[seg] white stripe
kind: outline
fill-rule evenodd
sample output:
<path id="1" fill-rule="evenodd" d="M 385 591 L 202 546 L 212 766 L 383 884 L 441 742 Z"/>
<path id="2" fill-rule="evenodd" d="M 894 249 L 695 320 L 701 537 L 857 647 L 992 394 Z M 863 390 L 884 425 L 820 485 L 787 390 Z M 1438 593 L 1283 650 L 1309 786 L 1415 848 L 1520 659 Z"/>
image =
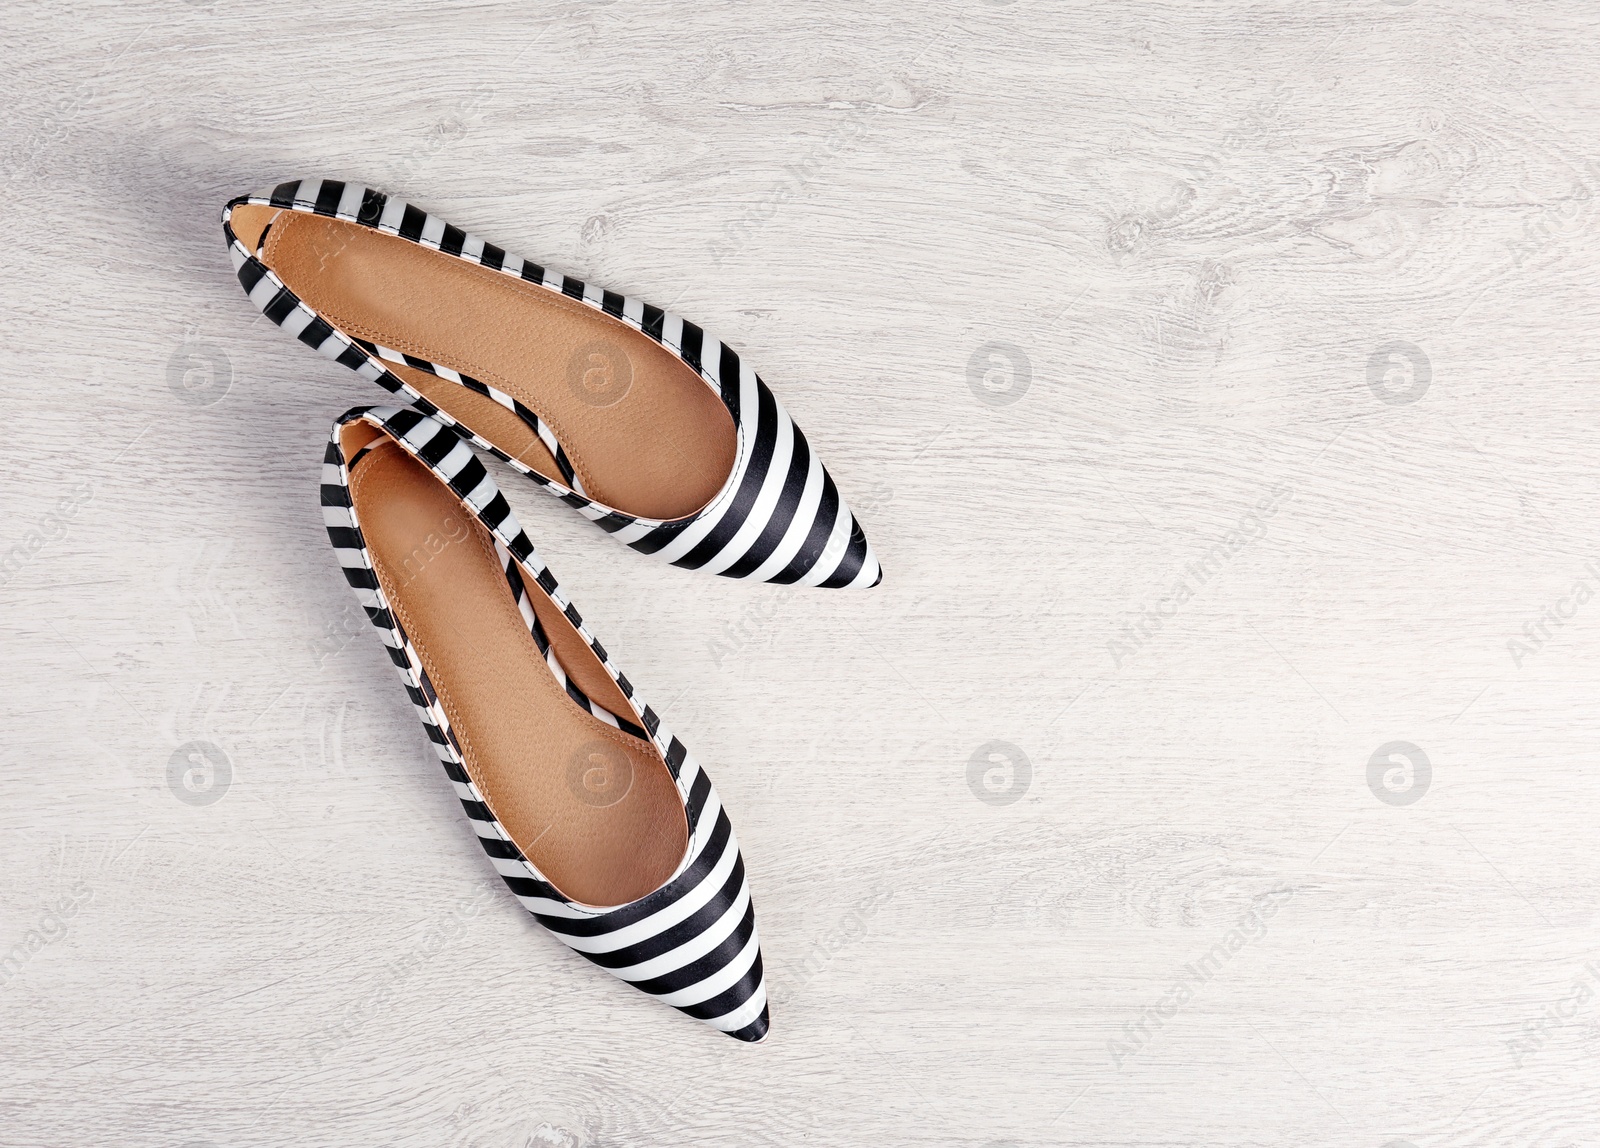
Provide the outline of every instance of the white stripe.
<path id="1" fill-rule="evenodd" d="M 313 180 L 301 180 L 296 190 L 293 201 L 296 206 L 303 204 L 313 208 L 320 195 L 321 188 L 324 181 L 320 179 Z"/>
<path id="2" fill-rule="evenodd" d="M 388 198 L 379 221 L 379 230 L 392 234 L 397 234 L 404 215 L 407 205 L 402 199 Z"/>
<path id="3" fill-rule="evenodd" d="M 514 410 L 514 401 L 510 395 L 491 386 L 486 385 L 489 393 L 489 397 L 509 410 Z"/>
<path id="4" fill-rule="evenodd" d="M 435 465 L 434 469 L 443 475 L 448 479 L 452 479 L 476 457 L 466 442 L 460 438 L 456 438 L 454 447 L 448 452 L 446 456 Z"/>
<path id="5" fill-rule="evenodd" d="M 768 580 L 788 566 L 813 527 L 824 489 L 822 465 L 816 451 L 811 451 L 808 473 L 794 517 L 782 540 L 765 562 L 747 576 L 747 581 L 760 582 Z"/>
<path id="6" fill-rule="evenodd" d="M 529 876 L 528 868 L 524 862 L 509 858 L 489 857 L 491 864 L 497 873 L 504 877 L 525 878 Z"/>
<path id="7" fill-rule="evenodd" d="M 709 953 L 735 932 L 749 907 L 750 897 L 747 881 L 730 906 L 713 925 L 672 950 L 635 965 L 611 971 L 621 979 L 632 982 L 652 979 L 681 969 Z"/>
<path id="8" fill-rule="evenodd" d="M 289 335 L 297 338 L 302 331 L 313 322 L 315 315 L 301 302 L 295 306 L 285 317 L 280 326 Z"/>
<path id="9" fill-rule="evenodd" d="M 338 205 L 336 209 L 336 217 L 350 221 L 354 221 L 359 217 L 359 213 L 366 189 L 353 183 L 346 183 Z"/>
<path id="10" fill-rule="evenodd" d="M 251 302 L 259 310 L 264 312 L 267 306 L 277 294 L 282 285 L 270 274 L 262 277 L 248 295 Z"/>
<path id="11" fill-rule="evenodd" d="M 685 757 L 679 768 L 678 784 L 684 793 L 686 798 L 692 788 L 695 779 L 701 771 L 701 767 L 692 753 L 685 748 Z"/>
<path id="12" fill-rule="evenodd" d="M 662 329 L 662 344 L 676 352 L 681 351 L 683 321 L 681 317 L 672 313 L 666 313 L 663 320 Z"/>
<path id="13" fill-rule="evenodd" d="M 706 381 L 716 385 L 712 388 L 720 392 L 720 378 L 722 342 L 703 330 L 702 335 L 701 364 L 701 372 Z"/>
<path id="14" fill-rule="evenodd" d="M 482 511 L 493 499 L 498 492 L 498 488 L 491 478 L 486 474 L 477 486 L 463 500 L 475 511 Z"/>
<path id="15" fill-rule="evenodd" d="M 442 424 L 433 419 L 425 417 L 409 431 L 396 440 L 415 454 L 425 447 L 440 434 L 447 433 Z"/>
<path id="16" fill-rule="evenodd" d="M 349 342 L 336 331 L 332 331 L 316 349 L 319 354 L 331 360 L 337 360 L 350 346 Z"/>
<path id="17" fill-rule="evenodd" d="M 871 587 L 877 579 L 881 571 L 881 567 L 874 552 L 868 542 L 861 572 L 844 588 L 849 589 L 858 589 Z"/>

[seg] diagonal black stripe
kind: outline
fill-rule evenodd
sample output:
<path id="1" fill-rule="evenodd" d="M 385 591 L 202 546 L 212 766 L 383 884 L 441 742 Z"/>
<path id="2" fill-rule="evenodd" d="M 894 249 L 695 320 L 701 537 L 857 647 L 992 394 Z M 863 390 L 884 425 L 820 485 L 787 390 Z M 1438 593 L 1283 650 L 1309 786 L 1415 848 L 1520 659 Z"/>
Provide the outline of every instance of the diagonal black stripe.
<path id="1" fill-rule="evenodd" d="M 758 946 L 751 967 L 729 988 L 699 1004 L 688 1006 L 677 1006 L 682 1013 L 697 1019 L 708 1020 L 727 1015 L 750 999 L 758 989 L 762 981 L 764 971 L 762 957 Z"/>
<path id="2" fill-rule="evenodd" d="M 486 854 L 493 858 L 511 860 L 523 860 L 521 853 L 513 843 L 499 839 L 479 838 Z"/>
<path id="3" fill-rule="evenodd" d="M 655 554 L 670 543 L 689 525 L 695 520 L 692 516 L 690 519 L 667 523 L 653 529 L 642 537 L 630 543 L 630 547 L 641 553 L 648 554 Z"/>
<path id="4" fill-rule="evenodd" d="M 810 467 L 811 458 L 808 443 L 798 427 L 791 422 L 794 444 L 789 466 L 778 500 L 762 532 L 738 561 L 721 573 L 726 577 L 745 578 L 770 557 L 788 530 L 800 505 Z"/>
<path id="5" fill-rule="evenodd" d="M 484 266 L 493 270 L 500 270 L 503 266 L 506 253 L 503 249 L 493 244 L 485 243 L 480 256 L 480 263 Z"/>
<path id="6" fill-rule="evenodd" d="M 264 314 L 275 324 L 281 326 L 285 319 L 296 307 L 298 300 L 287 288 L 280 288 L 263 309 Z"/>
<path id="7" fill-rule="evenodd" d="M 480 484 L 487 474 L 482 462 L 474 455 L 449 481 L 449 486 L 463 500 Z"/>
<path id="8" fill-rule="evenodd" d="M 741 368 L 739 356 L 726 344 L 722 344 L 720 356 L 719 370 L 721 397 L 736 422 L 739 418 L 740 406 L 740 388 Z"/>
<path id="9" fill-rule="evenodd" d="M 324 180 L 321 185 L 317 199 L 314 206 L 314 212 L 319 215 L 326 216 L 334 216 L 345 189 L 345 183 L 341 181 Z"/>
<path id="10" fill-rule="evenodd" d="M 386 195 L 371 188 L 366 188 L 363 192 L 363 199 L 357 218 L 359 224 L 372 228 L 377 228 L 387 201 Z"/>
<path id="11" fill-rule="evenodd" d="M 726 914 L 739 895 L 745 876 L 743 858 L 738 858 L 724 883 L 705 904 L 678 923 L 635 943 L 613 951 L 583 954 L 592 962 L 608 969 L 626 968 L 662 955 L 702 934 Z"/>
<path id="12" fill-rule="evenodd" d="M 771 392 L 760 386 L 756 432 L 750 459 L 734 499 L 708 534 L 686 554 L 673 561 L 673 565 L 688 569 L 697 569 L 707 563 L 723 549 L 745 523 L 756 501 L 769 469 L 777 440 L 778 418 L 776 403 Z"/>
<path id="13" fill-rule="evenodd" d="M 741 921 L 728 936 L 703 956 L 666 974 L 645 980 L 628 982 L 646 993 L 657 995 L 678 991 L 700 982 L 723 968 L 734 959 L 749 941 L 754 932 L 754 902 L 748 904 Z"/>
<path id="14" fill-rule="evenodd" d="M 413 205 L 407 204 L 404 210 L 399 230 L 400 236 L 413 241 L 419 241 L 427 218 L 427 214 Z"/>
<path id="15" fill-rule="evenodd" d="M 522 897 L 551 899 L 560 902 L 566 901 L 553 887 L 541 881 L 526 877 L 517 877 L 501 874 L 502 879 L 514 895 Z M 480 837 L 480 842 L 488 842 L 490 838 Z"/>
<path id="16" fill-rule="evenodd" d="M 682 324 L 682 331 L 680 343 L 680 357 L 698 372 L 701 368 L 701 356 L 704 334 L 702 328 L 686 320 Z"/>
<path id="17" fill-rule="evenodd" d="M 709 777 L 702 768 L 692 784 L 686 806 L 688 821 L 691 827 L 697 827 L 711 794 L 711 785 Z"/>
<path id="18" fill-rule="evenodd" d="M 397 438 L 402 438 L 418 425 L 425 416 L 417 410 L 400 409 L 393 414 L 385 421 L 385 428 Z"/>
<path id="19" fill-rule="evenodd" d="M 253 258 L 247 258 L 241 266 L 237 274 L 242 287 L 248 295 L 265 275 L 267 270 L 263 264 Z"/>
<path id="20" fill-rule="evenodd" d="M 298 337 L 301 342 L 314 349 L 318 348 L 334 333 L 334 329 L 323 319 L 317 317 L 302 330 Z"/>
<path id="21" fill-rule="evenodd" d="M 839 496 L 830 474 L 824 468 L 823 475 L 823 492 L 811 529 L 795 556 L 784 570 L 770 579 L 774 583 L 791 584 L 800 578 L 816 564 L 832 532 L 839 508 Z"/>
<path id="22" fill-rule="evenodd" d="M 822 588 L 841 588 L 850 584 L 860 573 L 865 562 L 867 545 L 864 532 L 852 514 L 851 519 L 851 532 L 846 552 L 837 569 L 818 585 Z"/>
<path id="23" fill-rule="evenodd" d="M 458 435 L 442 424 L 440 424 L 438 431 L 424 444 L 417 451 L 417 456 L 431 467 L 436 468 L 461 440 Z"/>
<path id="24" fill-rule="evenodd" d="M 663 331 L 664 312 L 659 308 L 646 304 L 643 307 L 641 322 L 641 330 L 645 334 L 658 342 L 662 341 Z"/>

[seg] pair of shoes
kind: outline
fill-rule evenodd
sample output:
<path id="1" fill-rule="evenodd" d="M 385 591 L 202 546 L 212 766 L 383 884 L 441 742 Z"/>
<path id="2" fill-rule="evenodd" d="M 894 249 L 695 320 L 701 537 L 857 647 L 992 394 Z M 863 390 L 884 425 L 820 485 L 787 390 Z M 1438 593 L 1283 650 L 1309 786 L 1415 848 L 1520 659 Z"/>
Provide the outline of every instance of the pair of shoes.
<path id="1" fill-rule="evenodd" d="M 343 574 L 384 642 L 489 860 L 527 910 L 562 942 L 634 987 L 744 1042 L 766 1038 L 769 1015 L 754 908 L 735 832 L 706 773 L 616 667 L 536 552 L 474 447 L 520 471 L 630 548 L 687 569 L 749 580 L 834 588 L 875 587 L 883 574 L 862 530 L 805 437 L 757 375 L 728 347 L 678 316 L 518 258 L 404 202 L 352 183 L 304 179 L 228 203 L 222 226 L 241 285 L 257 308 L 300 341 L 410 402 L 410 406 L 355 407 L 335 422 L 324 460 L 320 502 Z"/>

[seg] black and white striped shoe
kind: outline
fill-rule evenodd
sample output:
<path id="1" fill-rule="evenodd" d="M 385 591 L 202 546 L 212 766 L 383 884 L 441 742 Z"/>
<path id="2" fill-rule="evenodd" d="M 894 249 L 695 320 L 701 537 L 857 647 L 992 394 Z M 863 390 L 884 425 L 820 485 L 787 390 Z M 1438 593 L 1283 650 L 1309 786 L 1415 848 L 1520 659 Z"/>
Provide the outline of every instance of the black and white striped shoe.
<path id="1" fill-rule="evenodd" d="M 350 586 L 384 641 L 483 848 L 515 896 L 558 940 L 640 990 L 743 1042 L 765 1039 L 769 1016 L 758 935 L 744 866 L 729 818 L 705 772 L 610 660 L 536 553 L 481 461 L 457 431 L 410 408 L 355 408 L 336 422 L 326 451 L 321 500 L 329 535 Z"/>
<path id="2" fill-rule="evenodd" d="M 267 194 L 237 198 L 223 210 L 223 228 L 240 282 L 256 307 L 298 339 L 460 430 L 632 548 L 678 566 L 741 579 L 833 588 L 874 586 L 882 570 L 855 517 L 804 436 L 754 371 L 730 348 L 679 316 L 514 256 L 409 204 L 358 184 L 311 179 L 283 183 Z"/>

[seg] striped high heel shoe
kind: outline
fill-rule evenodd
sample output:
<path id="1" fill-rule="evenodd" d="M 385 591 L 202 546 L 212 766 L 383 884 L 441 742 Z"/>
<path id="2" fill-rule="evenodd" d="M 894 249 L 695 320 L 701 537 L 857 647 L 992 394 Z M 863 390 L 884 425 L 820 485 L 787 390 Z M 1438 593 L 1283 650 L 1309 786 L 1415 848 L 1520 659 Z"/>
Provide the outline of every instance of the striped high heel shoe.
<path id="1" fill-rule="evenodd" d="M 557 939 L 637 989 L 743 1042 L 764 1040 L 769 1019 L 761 953 L 748 883 L 733 828 L 705 772 L 610 660 L 537 554 L 478 457 L 456 431 L 412 409 L 353 409 L 335 423 L 325 455 L 321 500 L 328 532 L 349 584 L 385 643 L 483 848 L 515 897 Z"/>
<path id="2" fill-rule="evenodd" d="M 267 194 L 235 198 L 222 212 L 223 229 L 241 285 L 255 306 L 300 341 L 411 402 L 524 473 L 631 548 L 681 567 L 740 579 L 832 588 L 873 587 L 882 570 L 859 524 L 802 433 L 756 374 L 727 346 L 676 315 L 517 257 L 399 199 L 349 182 L 312 179 L 283 183 Z"/>

